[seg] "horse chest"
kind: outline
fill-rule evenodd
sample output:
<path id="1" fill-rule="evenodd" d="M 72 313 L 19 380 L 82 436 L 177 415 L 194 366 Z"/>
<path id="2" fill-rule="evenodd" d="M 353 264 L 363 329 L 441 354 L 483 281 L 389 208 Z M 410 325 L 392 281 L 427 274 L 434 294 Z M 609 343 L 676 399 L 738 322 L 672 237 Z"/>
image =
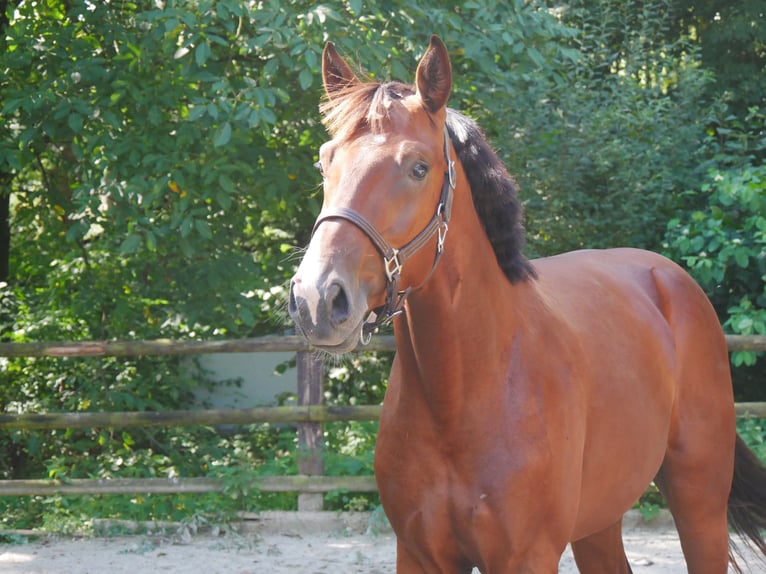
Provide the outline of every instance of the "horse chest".
<path id="1" fill-rule="evenodd" d="M 521 469 L 514 470 L 509 464 L 503 471 L 496 464 L 478 468 L 474 462 L 463 467 L 459 458 L 422 453 L 419 459 L 415 456 L 420 449 L 415 448 L 407 454 L 400 452 L 398 460 L 402 465 L 383 468 L 377 472 L 381 498 L 388 517 L 400 542 L 418 556 L 423 564 L 443 556 L 444 548 L 457 555 L 453 559 L 473 565 L 485 564 L 489 552 L 487 542 L 493 540 L 503 540 L 502 546 L 510 548 L 523 539 L 523 527 L 536 519 L 528 516 L 527 504 L 517 504 L 518 496 L 513 494 L 528 489 L 522 485 L 524 473 Z"/>
<path id="2" fill-rule="evenodd" d="M 383 417 L 376 450 L 376 474 L 382 501 L 397 533 L 409 530 L 433 532 L 449 528 L 452 539 L 470 541 L 475 533 L 488 528 L 498 529 L 497 521 L 506 520 L 513 512 L 514 493 L 523 492 L 531 482 L 544 483 L 546 479 L 539 474 L 543 464 L 538 452 L 519 448 L 514 442 L 512 433 L 493 433 L 491 429 L 473 430 L 483 438 L 465 441 L 466 435 L 472 435 L 472 431 L 464 432 L 461 446 L 452 446 L 448 435 L 433 427 L 417 423 L 403 424 L 402 420 L 388 421 Z"/>

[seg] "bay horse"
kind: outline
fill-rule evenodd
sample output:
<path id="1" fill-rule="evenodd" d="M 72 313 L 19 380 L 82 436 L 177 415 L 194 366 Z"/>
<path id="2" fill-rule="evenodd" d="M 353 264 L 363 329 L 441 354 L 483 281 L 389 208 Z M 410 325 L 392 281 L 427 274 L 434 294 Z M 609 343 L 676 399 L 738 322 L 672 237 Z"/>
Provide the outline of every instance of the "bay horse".
<path id="1" fill-rule="evenodd" d="M 374 467 L 382 505 L 397 536 L 397 573 L 459 574 L 477 568 L 483 573 L 554 573 L 569 542 L 581 573 L 630 573 L 621 537 L 621 518 L 654 479 L 672 512 L 690 573 L 725 574 L 730 560 L 728 525 L 740 530 L 766 556 L 761 530 L 766 524 L 766 470 L 737 435 L 727 350 L 717 316 L 701 289 L 680 267 L 659 255 L 635 249 L 585 250 L 530 261 L 523 256 L 522 211 L 514 182 L 474 121 L 446 106 L 453 82 L 449 54 L 443 42 L 434 35 L 416 70 L 415 84 L 362 82 L 329 42 L 324 49 L 322 69 L 326 98 L 320 109 L 332 139 L 321 146 L 318 164 L 324 179 L 324 200 L 306 253 L 291 283 L 289 310 L 299 330 L 315 348 L 332 353 L 348 352 L 383 324 L 393 322 L 397 349 L 382 410 Z"/>

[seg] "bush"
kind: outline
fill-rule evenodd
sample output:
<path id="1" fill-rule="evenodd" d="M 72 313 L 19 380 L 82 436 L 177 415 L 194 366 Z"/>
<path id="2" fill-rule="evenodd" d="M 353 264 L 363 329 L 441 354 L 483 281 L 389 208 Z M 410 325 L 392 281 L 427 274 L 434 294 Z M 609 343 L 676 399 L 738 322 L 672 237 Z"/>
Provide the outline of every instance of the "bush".
<path id="1" fill-rule="evenodd" d="M 568 40 L 578 57 L 562 63 L 559 70 L 567 77 L 564 85 L 552 85 L 534 102 L 525 102 L 515 95 L 509 122 L 499 126 L 515 136 L 506 155 L 512 172 L 518 175 L 527 204 L 527 226 L 530 236 L 530 251 L 546 256 L 571 249 L 625 246 L 659 249 L 668 220 L 678 211 L 680 192 L 694 185 L 704 171 L 701 165 L 701 144 L 705 135 L 708 102 L 700 96 L 713 79 L 709 72 L 699 66 L 699 53 L 685 34 L 667 34 L 671 26 L 667 0 L 652 0 L 638 8 L 632 3 L 602 0 L 593 2 L 572 2 L 562 12 L 562 21 L 577 32 Z"/>
<path id="2" fill-rule="evenodd" d="M 725 329 L 732 333 L 746 335 L 766 333 L 766 166 L 746 165 L 725 170 L 711 170 L 707 180 L 698 191 L 689 194 L 702 196 L 706 205 L 683 219 L 673 219 L 668 223 L 667 248 L 670 255 L 685 262 L 691 273 L 706 291 L 721 313 Z M 739 351 L 732 354 L 733 365 L 755 365 L 756 353 L 752 351 Z"/>

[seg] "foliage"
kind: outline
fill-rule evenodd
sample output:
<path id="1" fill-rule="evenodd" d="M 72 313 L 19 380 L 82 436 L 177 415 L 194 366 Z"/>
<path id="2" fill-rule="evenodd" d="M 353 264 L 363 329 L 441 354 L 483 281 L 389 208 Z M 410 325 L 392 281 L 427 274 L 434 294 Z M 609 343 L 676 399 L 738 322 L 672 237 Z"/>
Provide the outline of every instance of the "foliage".
<path id="1" fill-rule="evenodd" d="M 352 404 L 380 404 L 383 400 L 385 389 L 385 385 L 393 358 L 393 353 L 385 353 L 381 352 L 374 354 L 361 354 L 345 357 L 342 362 L 328 367 L 328 376 L 325 385 L 324 399 L 327 404 L 336 404 L 341 405 Z"/>
<path id="2" fill-rule="evenodd" d="M 375 441 L 377 435 L 378 423 L 367 421 L 353 421 L 348 423 L 334 423 L 326 426 L 325 439 L 326 452 L 324 461 L 326 474 L 332 476 L 371 476 L 375 473 L 373 464 Z M 343 490 L 330 492 L 325 497 L 325 508 L 343 510 L 371 510 L 380 504 L 378 495 L 374 493 L 354 493 Z"/>
<path id="3" fill-rule="evenodd" d="M 677 26 L 695 37 L 701 49 L 701 62 L 705 67 L 714 71 L 716 80 L 713 90 L 724 94 L 734 113 L 741 117 L 745 116 L 749 108 L 764 106 L 766 90 L 766 18 L 761 0 L 740 0 L 734 4 L 717 0 L 675 0 L 670 7 Z"/>
<path id="4" fill-rule="evenodd" d="M 766 334 L 766 165 L 757 163 L 757 155 L 766 150 L 766 140 L 752 142 L 738 137 L 730 137 L 733 141 L 727 144 L 715 160 L 717 167 L 711 169 L 706 180 L 699 189 L 687 192 L 686 200 L 699 208 L 670 221 L 668 225 L 666 249 L 671 256 L 684 262 L 695 278 L 706 291 L 722 315 L 724 327 L 730 332 L 743 335 Z M 756 364 L 756 352 L 740 351 L 733 354 L 732 359 L 735 366 Z M 751 121 L 766 125 L 766 117 L 752 110 Z M 732 155 L 727 149 L 747 147 L 747 153 Z M 720 126 L 715 135 L 728 132 Z M 736 134 L 735 130 L 727 130 L 732 136 Z"/>
<path id="5" fill-rule="evenodd" d="M 520 124 L 513 129 L 517 144 L 509 161 L 529 199 L 527 220 L 534 252 L 546 255 L 577 248 L 628 246 L 658 249 L 666 222 L 679 207 L 675 192 L 691 185 L 699 176 L 698 148 L 705 131 L 704 116 L 705 102 L 700 101 L 699 93 L 710 81 L 709 73 L 698 66 L 696 49 L 685 35 L 664 36 L 671 24 L 667 10 L 670 0 L 655 0 L 636 6 L 633 2 L 598 1 L 571 2 L 561 13 L 563 21 L 578 32 L 569 42 L 577 57 L 560 71 L 566 75 L 566 85 L 543 94 L 537 106 L 524 106 L 524 114 L 513 119 Z"/>
<path id="6" fill-rule="evenodd" d="M 762 461 L 766 461 L 766 419 L 750 417 L 740 417 L 737 423 L 737 430 L 739 435 L 748 446 Z"/>
<path id="7" fill-rule="evenodd" d="M 658 516 L 662 509 L 666 507 L 665 501 L 656 484 L 652 482 L 643 495 L 639 499 L 634 506 L 641 514 L 645 521 L 650 521 Z"/>
<path id="8" fill-rule="evenodd" d="M 361 354 L 347 357 L 340 363 L 329 367 L 325 387 L 325 404 L 379 404 L 383 401 L 386 383 L 391 366 L 392 353 L 377 353 L 375 354 Z M 325 472 L 329 475 L 354 476 L 369 476 L 374 474 L 374 452 L 378 423 L 367 421 L 353 421 L 346 423 L 336 423 L 325 425 L 324 441 L 326 450 L 325 459 Z M 344 491 L 329 492 L 325 497 L 325 507 L 329 509 L 356 510 L 371 510 L 379 506 L 379 496 L 374 493 L 356 493 Z"/>
<path id="9" fill-rule="evenodd" d="M 25 281 L 18 286 L 43 288 L 45 299 L 29 301 L 32 309 L 46 308 L 71 314 L 88 332 L 73 335 L 103 338 L 162 331 L 210 335 L 274 329 L 261 295 L 281 285 L 288 272 L 282 257 L 283 245 L 291 236 L 282 228 L 313 204 L 295 201 L 288 212 L 289 199 L 307 191 L 297 181 L 301 166 L 287 166 L 282 151 L 283 139 L 304 122 L 289 122 L 297 114 L 285 89 L 270 82 L 280 68 L 273 52 L 264 53 L 263 46 L 272 40 L 256 33 L 263 25 L 287 18 L 280 8 L 252 10 L 236 2 L 221 2 L 194 10 L 182 6 L 148 10 L 129 5 L 75 3 L 70 7 L 54 2 L 43 5 L 27 3 L 18 6 L 8 34 L 8 83 L 4 86 L 3 117 L 14 120 L 3 126 L 11 136 L 4 142 L 0 162 L 15 175 L 14 246 L 34 229 L 41 252 L 30 258 L 22 257 L 17 248 L 12 251 L 15 275 Z M 286 127 L 277 128 L 277 113 Z"/>
<path id="10" fill-rule="evenodd" d="M 28 538 L 25 536 L 13 533 L 0 533 L 0 544 L 17 545 L 23 545 L 29 542 Z"/>
<path id="11" fill-rule="evenodd" d="M 763 324 L 763 215 L 762 192 L 764 150 L 762 100 L 763 42 L 744 28 L 754 17 L 752 0 L 713 14 L 715 2 L 583 0 L 573 2 L 427 3 L 420 0 L 292 2 L 221 0 L 114 3 L 49 0 L 42 2 L 0 2 L 0 186 L 0 208 L 10 207 L 10 244 L 0 249 L 0 340 L 17 342 L 74 339 L 245 337 L 283 330 L 285 286 L 320 206 L 320 177 L 312 166 L 325 135 L 319 119 L 321 49 L 327 39 L 372 78 L 409 80 L 431 33 L 437 32 L 449 46 L 456 78 L 450 104 L 477 119 L 522 185 L 532 254 L 619 244 L 657 248 L 664 242 L 674 258 L 687 262 L 714 299 L 730 331 L 759 332 Z M 215 429 L 146 429 L 0 433 L 1 477 L 216 476 L 227 482 L 226 495 L 4 499 L 0 502 L 4 523 L 65 527 L 87 516 L 170 518 L 265 507 L 294 508 L 295 495 L 260 493 L 250 487 L 252 476 L 296 471 L 295 431 L 258 425 L 225 435 Z M 0 408 L 4 411 L 168 410 L 195 407 L 195 390 L 208 384 L 202 372 L 179 359 L 138 357 L 133 359 L 0 359 Z M 390 357 L 356 357 L 331 367 L 325 400 L 332 404 L 381 402 Z M 375 424 L 327 425 L 327 472 L 352 474 L 371 472 Z M 376 498 L 336 492 L 328 497 L 328 507 L 370 507 Z M 738 45 L 737 68 L 722 58 Z"/>
<path id="12" fill-rule="evenodd" d="M 524 185 L 534 253 L 549 253 L 573 247 L 621 243 L 657 248 L 666 222 L 678 208 L 676 191 L 690 188 L 701 173 L 700 149 L 709 103 L 697 96 L 713 82 L 688 25 L 681 31 L 676 3 L 656 0 L 641 5 L 607 0 L 578 1 L 566 6 L 511 2 L 489 9 L 481 2 L 436 6 L 413 2 L 359 3 L 173 2 L 165 4 L 22 3 L 13 8 L 5 40 L 0 172 L 13 178 L 13 275 L 8 296 L 18 298 L 37 318 L 67 315 L 66 331 L 26 332 L 27 338 L 185 335 L 206 336 L 266 333 L 280 326 L 280 296 L 292 266 L 284 252 L 303 243 L 318 205 L 318 178 L 311 166 L 323 134 L 316 112 L 320 52 L 323 41 L 332 37 L 341 51 L 365 63 L 369 76 L 408 79 L 431 31 L 438 30 L 452 50 L 456 81 L 452 103 L 480 120 Z M 33 236 L 40 252 L 26 254 L 21 247 Z M 20 341 L 20 333 L 3 334 Z"/>

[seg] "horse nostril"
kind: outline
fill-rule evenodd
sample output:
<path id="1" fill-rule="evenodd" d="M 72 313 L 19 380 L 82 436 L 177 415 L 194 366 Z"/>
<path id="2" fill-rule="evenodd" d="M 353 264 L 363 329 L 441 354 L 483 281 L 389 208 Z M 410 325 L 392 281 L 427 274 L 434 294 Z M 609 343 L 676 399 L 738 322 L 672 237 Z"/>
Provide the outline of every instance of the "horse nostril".
<path id="1" fill-rule="evenodd" d="M 298 311 L 297 304 L 294 291 L 295 284 L 295 280 L 291 280 L 289 291 L 288 312 L 289 314 L 294 317 Z"/>
<path id="2" fill-rule="evenodd" d="M 338 324 L 345 322 L 349 317 L 349 300 L 345 290 L 341 284 L 337 283 L 332 283 L 327 292 L 327 298 L 330 303 L 330 318 L 333 324 Z"/>

